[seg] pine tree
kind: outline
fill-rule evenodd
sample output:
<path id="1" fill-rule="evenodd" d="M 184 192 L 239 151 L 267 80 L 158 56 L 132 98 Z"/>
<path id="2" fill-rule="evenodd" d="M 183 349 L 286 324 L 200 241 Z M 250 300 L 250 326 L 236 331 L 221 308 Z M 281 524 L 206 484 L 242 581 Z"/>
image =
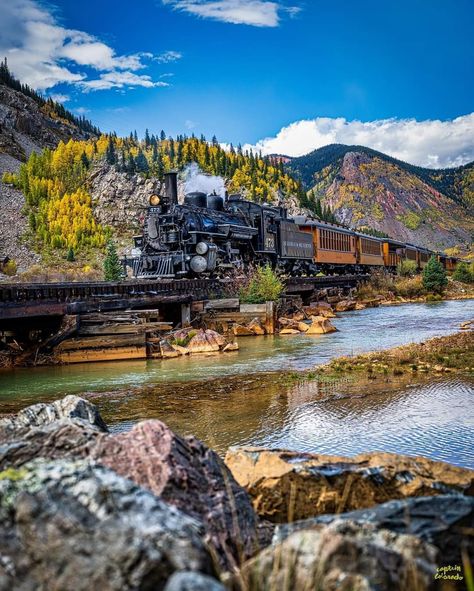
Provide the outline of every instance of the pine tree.
<path id="1" fill-rule="evenodd" d="M 432 256 L 426 265 L 423 270 L 423 285 L 426 290 L 430 292 L 442 293 L 448 282 L 445 269 L 435 256 Z"/>
<path id="2" fill-rule="evenodd" d="M 116 156 L 114 143 L 111 136 L 109 136 L 108 145 L 107 144 L 106 155 L 106 160 L 108 164 L 112 165 L 116 164 Z"/>
<path id="3" fill-rule="evenodd" d="M 145 136 L 144 141 L 145 139 L 145 145 L 147 149 L 150 146 L 151 142 L 148 127 L 145 131 Z"/>
<path id="4" fill-rule="evenodd" d="M 90 162 L 84 150 L 81 155 L 81 161 L 84 168 L 88 169 L 90 165 Z"/>
<path id="5" fill-rule="evenodd" d="M 115 245 L 112 241 L 109 241 L 107 245 L 107 250 L 106 257 L 104 261 L 104 277 L 106 281 L 117 281 L 121 279 L 123 275 L 123 269 L 118 256 Z"/>
<path id="6" fill-rule="evenodd" d="M 74 250 L 71 245 L 71 247 L 69 247 L 66 259 L 69 262 L 74 262 L 75 260 L 75 255 Z"/>
<path id="7" fill-rule="evenodd" d="M 166 134 L 164 130 L 161 130 L 160 137 L 161 142 L 164 142 L 166 139 Z"/>
<path id="8" fill-rule="evenodd" d="M 149 172 L 149 167 L 148 162 L 142 150 L 140 149 L 135 159 L 135 163 L 137 172 L 145 173 Z"/>

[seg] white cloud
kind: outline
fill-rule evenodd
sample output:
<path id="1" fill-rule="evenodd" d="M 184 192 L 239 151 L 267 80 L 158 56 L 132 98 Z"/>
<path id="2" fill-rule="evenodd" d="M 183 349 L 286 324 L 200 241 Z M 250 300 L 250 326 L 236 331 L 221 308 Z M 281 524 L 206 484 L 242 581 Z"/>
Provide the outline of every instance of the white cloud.
<path id="1" fill-rule="evenodd" d="M 242 24 L 260 27 L 276 27 L 280 24 L 281 14 L 285 12 L 292 16 L 298 13 L 301 9 L 295 6 L 287 7 L 279 2 L 264 0 L 162 0 L 164 4 L 172 5 L 175 10 L 180 10 L 203 18 L 207 18 L 234 24 Z"/>
<path id="2" fill-rule="evenodd" d="M 83 31 L 65 28 L 59 24 L 55 16 L 36 0 L 1 0 L 0 35 L 0 56 L 6 56 L 12 72 L 23 82 L 38 90 L 46 90 L 60 83 L 66 83 L 98 89 L 132 86 L 154 87 L 162 84 L 152 82 L 149 76 L 134 74 L 146 67 L 146 61 L 155 58 L 153 54 L 144 52 L 127 55 L 117 55 L 114 49 L 93 36 Z M 88 80 L 85 68 L 90 68 L 100 72 L 99 80 Z M 168 55 L 168 62 L 178 59 L 178 52 L 169 51 L 162 55 Z M 110 80 L 101 81 L 108 76 Z"/>
<path id="3" fill-rule="evenodd" d="M 52 100 L 58 103 L 64 103 L 70 100 L 70 96 L 65 94 L 51 94 L 50 97 Z"/>
<path id="4" fill-rule="evenodd" d="M 90 109 L 83 107 L 79 107 L 73 110 L 76 110 L 74 111 L 81 115 L 85 115 L 85 114 L 90 112 Z"/>
<path id="5" fill-rule="evenodd" d="M 248 145 L 243 148 L 260 151 L 264 154 L 283 154 L 291 156 L 301 156 L 326 145 L 334 143 L 366 146 L 413 164 L 433 168 L 440 168 L 458 166 L 474 160 L 474 113 L 449 120 L 430 120 L 418 121 L 414 119 L 389 119 L 364 122 L 355 120 L 350 122 L 343 118 L 320 118 L 298 121 L 280 130 L 275 137 L 266 137 L 253 146 Z"/>
<path id="6" fill-rule="evenodd" d="M 80 86 L 86 91 L 91 91 L 110 89 L 115 88 L 134 87 L 138 86 L 147 88 L 158 87 L 166 87 L 170 84 L 160 81 L 154 82 L 149 75 L 138 75 L 132 72 L 126 71 L 119 72 L 114 71 L 101 74 L 99 78 L 80 82 Z"/>
<path id="7" fill-rule="evenodd" d="M 165 52 L 161 54 L 154 57 L 154 60 L 160 63 L 169 63 L 177 61 L 181 59 L 183 55 L 179 52 L 170 50 Z"/>

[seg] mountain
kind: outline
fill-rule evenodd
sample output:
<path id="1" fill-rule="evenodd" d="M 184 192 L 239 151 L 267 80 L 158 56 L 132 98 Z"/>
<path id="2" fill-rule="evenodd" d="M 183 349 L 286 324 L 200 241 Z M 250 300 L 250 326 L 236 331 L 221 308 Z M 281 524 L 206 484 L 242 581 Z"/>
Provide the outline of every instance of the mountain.
<path id="1" fill-rule="evenodd" d="M 451 247 L 469 248 L 474 236 L 474 162 L 454 169 L 433 170 L 411 165 L 366 147 L 334 144 L 316 150 L 305 156 L 291 159 L 286 165 L 286 170 L 301 180 L 311 200 L 319 200 L 331 209 L 340 222 L 357 228 L 371 228 L 395 238 L 440 250 Z"/>
<path id="2" fill-rule="evenodd" d="M 82 140 L 97 137 L 100 131 L 83 117 L 78 117 L 53 100 L 45 98 L 13 77 L 9 71 L 6 62 L 0 62 L 0 261 L 5 255 L 14 259 L 20 270 L 24 270 L 40 259 L 24 239 L 28 226 L 27 219 L 23 213 L 25 206 L 25 198 L 22 192 L 2 182 L 2 175 L 6 172 L 18 172 L 21 163 L 26 161 L 32 153 L 38 153 L 45 148 L 55 149 L 60 141 L 66 142 L 71 139 Z"/>

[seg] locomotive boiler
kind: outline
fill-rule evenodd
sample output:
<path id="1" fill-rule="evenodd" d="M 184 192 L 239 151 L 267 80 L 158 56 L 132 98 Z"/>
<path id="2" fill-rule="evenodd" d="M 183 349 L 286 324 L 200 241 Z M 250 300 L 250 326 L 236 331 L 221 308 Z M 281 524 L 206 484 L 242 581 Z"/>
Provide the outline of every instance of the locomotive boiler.
<path id="1" fill-rule="evenodd" d="M 244 268 L 249 264 L 269 264 L 291 273 L 311 270 L 313 255 L 313 246 L 311 236 L 299 230 L 294 221 L 289 219 L 285 208 L 258 204 L 245 200 L 239 195 L 233 195 L 228 198 L 220 195 L 195 192 L 186 194 L 183 205 L 178 203 L 177 172 L 165 174 L 165 190 L 163 196 L 153 195 L 148 206 L 142 235 L 134 238 L 137 256 L 125 262 L 132 267 L 134 277 L 145 278 L 154 278 L 225 275 L 230 269 Z"/>

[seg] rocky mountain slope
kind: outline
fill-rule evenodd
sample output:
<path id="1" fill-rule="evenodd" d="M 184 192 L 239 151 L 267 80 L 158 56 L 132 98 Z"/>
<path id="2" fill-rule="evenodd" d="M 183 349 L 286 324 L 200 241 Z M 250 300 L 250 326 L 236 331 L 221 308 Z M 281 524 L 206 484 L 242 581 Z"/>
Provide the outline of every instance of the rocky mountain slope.
<path id="1" fill-rule="evenodd" d="M 441 170 L 424 169 L 407 164 L 365 147 L 357 146 L 345 146 L 336 144 L 322 148 L 302 157 L 293 159 L 286 165 L 288 170 L 301 179 L 312 198 L 319 199 L 333 210 L 339 221 L 353 227 L 370 227 L 399 239 L 436 249 L 458 246 L 468 249 L 474 234 L 474 163 L 455 169 Z"/>
<path id="2" fill-rule="evenodd" d="M 51 103 L 40 104 L 31 97 L 0 82 L 0 258 L 8 256 L 14 259 L 20 270 L 25 270 L 32 264 L 38 261 L 40 257 L 30 249 L 23 239 L 27 224 L 27 220 L 23 213 L 25 198 L 21 192 L 3 183 L 1 179 L 4 172 L 18 172 L 21 163 L 27 159 L 32 152 L 39 152 L 44 148 L 55 148 L 59 142 L 71 139 L 88 139 L 91 134 L 82 130 L 71 121 L 57 117 L 51 107 Z"/>

